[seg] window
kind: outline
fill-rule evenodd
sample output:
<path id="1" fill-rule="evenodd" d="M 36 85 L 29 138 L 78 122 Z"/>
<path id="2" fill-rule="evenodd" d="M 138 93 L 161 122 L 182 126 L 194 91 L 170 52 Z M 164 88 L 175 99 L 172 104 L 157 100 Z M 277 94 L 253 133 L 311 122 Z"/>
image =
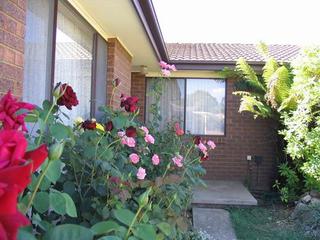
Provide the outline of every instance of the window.
<path id="1" fill-rule="evenodd" d="M 225 129 L 225 105 L 226 83 L 224 79 L 172 79 L 164 82 L 163 93 L 160 100 L 160 113 L 162 117 L 161 126 L 162 129 L 168 122 L 173 122 L 177 121 L 181 123 L 186 132 L 197 135 L 224 135 Z M 146 109 L 147 110 L 146 119 L 148 121 L 152 120 L 152 117 L 148 110 L 151 104 L 153 104 L 155 100 L 152 94 L 147 94 Z M 156 79 L 147 79 L 147 93 L 151 92 Z"/>
<path id="2" fill-rule="evenodd" d="M 51 84 L 50 76 L 51 74 L 51 63 L 52 35 L 49 34 L 53 32 L 53 17 L 54 1 L 50 1 L 28 0 L 26 16 L 25 50 L 24 57 L 24 71 L 23 94 L 24 99 L 34 104 L 41 104 L 42 100 L 50 98 Z"/>
<path id="3" fill-rule="evenodd" d="M 79 105 L 75 107 L 70 111 L 64 108 L 63 110 L 70 118 L 70 122 L 77 116 L 88 118 L 92 116 L 97 116 L 97 110 L 99 106 L 106 104 L 106 94 L 107 44 L 103 38 L 64 0 L 45 0 L 41 1 L 35 0 L 29 0 L 27 13 L 25 67 L 24 72 L 24 100 L 29 101 L 35 104 L 41 104 L 44 99 L 50 99 L 53 87 L 59 82 L 70 84 L 77 94 Z M 98 83 L 99 87 L 95 87 Z"/>

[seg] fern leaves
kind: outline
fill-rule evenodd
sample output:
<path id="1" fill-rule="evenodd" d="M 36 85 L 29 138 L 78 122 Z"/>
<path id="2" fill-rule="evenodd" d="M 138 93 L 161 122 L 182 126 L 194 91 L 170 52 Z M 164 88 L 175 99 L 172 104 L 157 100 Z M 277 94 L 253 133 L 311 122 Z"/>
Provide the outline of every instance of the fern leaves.
<path id="1" fill-rule="evenodd" d="M 260 81 L 254 70 L 252 68 L 246 61 L 244 58 L 241 58 L 237 61 L 236 66 L 236 70 L 240 72 L 243 76 L 247 83 L 259 91 L 266 91 L 266 89 L 265 87 Z"/>

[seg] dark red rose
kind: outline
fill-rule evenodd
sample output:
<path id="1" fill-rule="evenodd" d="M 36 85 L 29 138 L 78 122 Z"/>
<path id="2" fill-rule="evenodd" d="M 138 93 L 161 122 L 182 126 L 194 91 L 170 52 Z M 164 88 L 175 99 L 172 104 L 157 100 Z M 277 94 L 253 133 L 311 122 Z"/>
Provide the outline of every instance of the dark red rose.
<path id="1" fill-rule="evenodd" d="M 205 161 L 209 159 L 209 155 L 207 154 L 203 154 L 205 153 L 200 152 L 200 159 L 201 161 Z"/>
<path id="2" fill-rule="evenodd" d="M 82 128 L 84 128 L 86 130 L 95 130 L 96 128 L 96 123 L 95 121 L 87 120 L 82 123 Z"/>
<path id="3" fill-rule="evenodd" d="M 121 83 L 120 79 L 118 78 L 117 78 L 113 80 L 113 85 L 116 87 L 118 87 Z"/>
<path id="4" fill-rule="evenodd" d="M 131 126 L 127 128 L 125 132 L 126 132 L 126 136 L 129 137 L 136 137 L 137 136 L 137 132 L 135 127 Z"/>
<path id="5" fill-rule="evenodd" d="M 13 214 L 8 214 L 0 215 L 0 239 L 7 240 L 16 240 L 17 238 L 18 229 L 23 226 L 26 226 L 30 224 L 30 223 L 27 217 L 17 211 Z"/>
<path id="6" fill-rule="evenodd" d="M 115 176 L 111 176 L 109 179 L 110 182 L 116 184 L 120 184 L 121 183 L 121 179 L 120 178 Z"/>
<path id="7" fill-rule="evenodd" d="M 72 109 L 72 106 L 77 106 L 79 103 L 76 94 L 73 90 L 72 87 L 67 84 L 62 84 L 60 87 L 60 94 L 64 94 L 57 100 L 57 104 L 60 106 L 64 106 L 70 110 Z"/>
<path id="8" fill-rule="evenodd" d="M 112 121 L 108 121 L 105 125 L 105 130 L 108 132 L 112 131 L 114 127 Z"/>
<path id="9" fill-rule="evenodd" d="M 134 112 L 139 108 L 136 105 L 139 99 L 135 96 L 129 97 L 127 97 L 122 94 L 121 95 L 121 102 L 120 107 L 124 107 L 127 112 Z"/>
<path id="10" fill-rule="evenodd" d="M 201 137 L 199 136 L 195 136 L 194 139 L 194 143 L 197 145 L 199 145 L 201 141 Z"/>
<path id="11" fill-rule="evenodd" d="M 32 110 L 36 107 L 35 106 L 31 104 L 23 102 L 19 102 L 12 96 L 11 91 L 8 91 L 6 95 L 1 98 L 0 103 L 0 121 L 2 124 L 3 129 L 10 130 L 18 129 L 21 127 L 23 131 L 27 131 L 25 124 L 24 119 L 27 114 L 28 113 L 25 113 L 17 114 L 18 111 L 22 109 L 28 110 Z"/>

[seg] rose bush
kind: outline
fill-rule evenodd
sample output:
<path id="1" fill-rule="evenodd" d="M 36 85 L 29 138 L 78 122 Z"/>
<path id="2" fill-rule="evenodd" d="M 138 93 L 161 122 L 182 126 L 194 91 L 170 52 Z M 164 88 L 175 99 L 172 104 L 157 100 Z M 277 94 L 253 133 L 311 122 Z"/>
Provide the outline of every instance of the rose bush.
<path id="1" fill-rule="evenodd" d="M 104 117 L 98 120 L 77 118 L 73 126 L 63 125 L 61 114 L 67 117 L 63 112 L 63 107 L 70 109 L 78 104 L 76 94 L 68 84 L 59 84 L 54 90 L 52 102 L 44 101 L 42 108 L 16 101 L 10 95 L 0 101 L 0 119 L 2 126 L 0 133 L 0 197 L 2 205 L 0 209 L 0 239 L 15 239 L 19 227 L 32 223 L 32 227 L 20 228 L 19 239 L 117 239 L 188 239 L 190 227 L 189 210 L 193 184 L 204 184 L 199 177 L 206 172 L 201 166 L 201 162 L 208 159 L 209 152 L 216 147 L 212 141 L 205 142 L 199 137 L 193 138 L 185 134 L 178 123 L 169 124 L 167 129 L 158 131 L 159 116 L 155 115 L 153 123 L 149 123 L 149 127 L 136 120 L 139 110 L 137 106 L 138 98 L 121 95 L 120 110 L 114 110 L 108 107 L 100 107 Z M 112 98 L 120 83 L 118 79 L 114 84 Z M 33 112 L 16 114 L 22 108 Z M 26 132 L 24 118 L 29 124 L 30 131 Z M 176 70 L 172 65 L 166 65 L 165 70 Z"/>

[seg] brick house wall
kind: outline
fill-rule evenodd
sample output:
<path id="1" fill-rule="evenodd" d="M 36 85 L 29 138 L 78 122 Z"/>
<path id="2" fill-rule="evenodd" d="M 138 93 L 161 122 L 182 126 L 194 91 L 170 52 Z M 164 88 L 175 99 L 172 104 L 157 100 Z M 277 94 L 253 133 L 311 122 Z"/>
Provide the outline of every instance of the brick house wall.
<path id="1" fill-rule="evenodd" d="M 4 95 L 8 89 L 11 89 L 14 95 L 18 97 L 22 97 L 23 77 L 24 48 L 24 40 L 26 16 L 26 0 L 1 0 L 0 3 L 0 96 Z"/>
<path id="2" fill-rule="evenodd" d="M 272 186 L 276 172 L 275 155 L 275 145 L 276 137 L 272 127 L 273 123 L 269 120 L 261 119 L 254 119 L 250 113 L 239 113 L 238 111 L 240 102 L 239 97 L 232 94 L 234 87 L 234 80 L 228 79 L 227 84 L 226 109 L 226 136 L 207 137 L 207 139 L 213 139 L 217 146 L 209 160 L 203 163 L 207 171 L 205 179 L 230 180 L 239 180 L 247 184 L 253 190 L 270 190 Z M 139 97 L 140 105 L 140 119 L 144 121 L 145 84 L 145 80 L 143 75 L 136 73 L 132 73 L 132 89 L 131 94 Z M 247 161 L 247 155 L 263 157 L 262 164 L 258 166 L 255 161 Z"/>
<path id="3" fill-rule="evenodd" d="M 132 82 L 131 93 L 132 96 L 137 96 L 139 99 L 138 105 L 139 109 L 139 115 L 138 117 L 140 121 L 144 122 L 145 120 L 145 92 L 146 88 L 145 75 L 141 73 L 137 72 L 132 72 L 131 78 Z"/>
<path id="4" fill-rule="evenodd" d="M 107 101 L 110 105 L 110 98 L 112 94 L 112 88 L 113 90 L 112 82 L 114 79 L 119 78 L 121 83 L 114 95 L 113 100 L 111 104 L 114 108 L 118 108 L 120 105 L 120 97 L 121 93 L 127 95 L 131 95 L 131 64 L 132 58 L 126 50 L 116 38 L 108 38 L 107 61 Z"/>

